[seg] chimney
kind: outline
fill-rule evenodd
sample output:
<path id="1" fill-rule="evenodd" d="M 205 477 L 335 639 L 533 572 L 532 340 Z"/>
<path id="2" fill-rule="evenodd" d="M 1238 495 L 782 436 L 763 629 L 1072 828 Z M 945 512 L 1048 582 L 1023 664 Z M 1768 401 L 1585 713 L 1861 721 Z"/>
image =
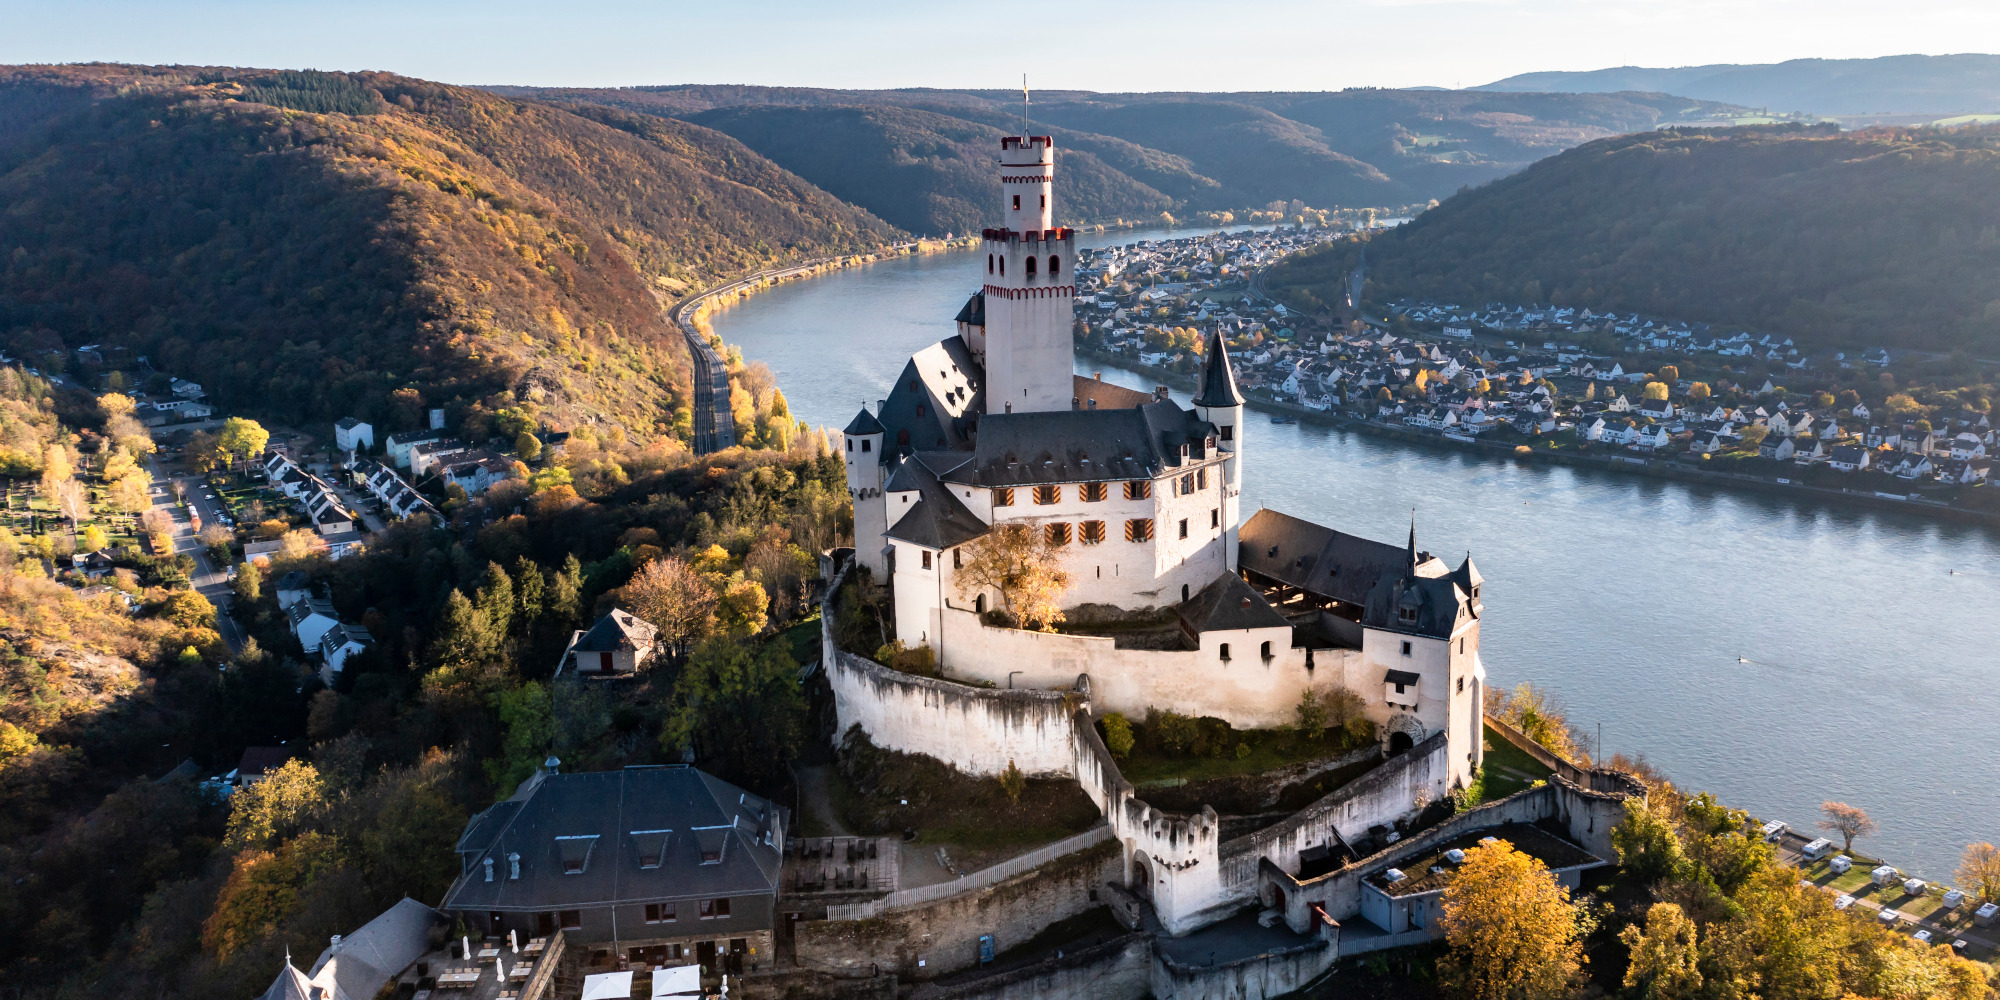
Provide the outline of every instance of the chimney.
<path id="1" fill-rule="evenodd" d="M 1155 399 L 1159 401 L 1167 401 L 1170 397 L 1170 390 L 1169 386 L 1163 385 L 1155 385 L 1153 394 Z"/>
<path id="2" fill-rule="evenodd" d="M 543 768 L 550 774 L 558 774 L 561 762 L 558 757 L 551 755 L 544 761 Z"/>
<path id="3" fill-rule="evenodd" d="M 1102 381 L 1102 371 L 1094 371 L 1093 374 L 1093 379 L 1097 381 Z"/>

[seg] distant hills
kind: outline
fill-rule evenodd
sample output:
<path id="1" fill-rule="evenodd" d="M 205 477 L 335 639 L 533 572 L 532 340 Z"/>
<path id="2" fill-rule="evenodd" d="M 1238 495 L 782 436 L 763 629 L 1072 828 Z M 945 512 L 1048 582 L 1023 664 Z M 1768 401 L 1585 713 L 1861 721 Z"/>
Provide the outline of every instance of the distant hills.
<path id="1" fill-rule="evenodd" d="M 1635 311 L 1779 332 L 1813 345 L 1876 345 L 2000 356 L 2000 126 L 1950 131 L 1884 129 L 1842 133 L 1829 126 L 1659 131 L 1597 140 L 1548 159 L 1512 176 L 1461 194 L 1368 244 L 1367 297 L 1420 296 L 1470 303 L 1495 300 Z M 1267 278 L 1269 287 L 1305 307 L 1334 302 L 1358 251 L 1351 245 L 1281 263 Z"/>
<path id="2" fill-rule="evenodd" d="M 824 192 L 722 133 L 682 121 L 599 106 L 566 107 L 389 75 L 95 65 L 0 68 L 0 344 L 41 358 L 94 341 L 128 346 L 160 368 L 204 384 L 224 407 L 277 419 L 318 422 L 354 414 L 393 428 L 420 419 L 420 407 L 446 406 L 457 420 L 528 405 L 561 422 L 600 415 L 651 433 L 687 398 L 686 348 L 663 321 L 662 299 L 717 278 L 781 260 L 874 247 L 899 235 L 893 226 Z"/>
<path id="3" fill-rule="evenodd" d="M 1316 208 L 1417 205 L 1516 171 L 1534 160 L 1591 139 L 1685 121 L 1732 121 L 1748 109 L 1658 94 L 1523 94 L 1458 91 L 1357 89 L 1318 93 L 1110 94 L 1070 91 L 1035 94 L 1028 128 L 1056 136 L 1066 174 L 1058 209 L 1066 224 L 1263 207 L 1273 201 L 1299 201 Z M 919 90 L 862 91 L 734 86 L 676 86 L 589 90 L 494 87 L 495 92 L 581 106 L 599 106 L 682 120 L 724 132 L 805 179 L 913 232 L 936 235 L 984 225 L 998 190 L 989 153 L 997 134 L 1019 131 L 1022 109 L 1018 92 Z"/>
<path id="4" fill-rule="evenodd" d="M 2000 55 L 1963 54 L 1938 56 L 1907 55 L 1865 59 L 1802 59 L 1773 64 L 1723 64 L 1674 68 L 1622 67 L 1583 72 L 1536 72 L 1511 77 L 1474 89 L 1490 92 L 1609 93 L 1630 91 L 1665 92 L 1706 100 L 1786 112 L 1804 112 L 1829 116 L 1910 113 L 1946 115 L 2000 112 Z"/>

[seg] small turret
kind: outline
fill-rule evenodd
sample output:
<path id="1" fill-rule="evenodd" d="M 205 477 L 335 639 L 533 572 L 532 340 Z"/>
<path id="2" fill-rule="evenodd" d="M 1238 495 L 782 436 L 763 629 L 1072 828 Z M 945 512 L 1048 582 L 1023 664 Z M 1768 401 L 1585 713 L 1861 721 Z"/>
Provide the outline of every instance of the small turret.
<path id="1" fill-rule="evenodd" d="M 1216 427 L 1216 450 L 1223 455 L 1223 500 L 1222 523 L 1225 531 L 1224 550 L 1227 567 L 1233 572 L 1237 568 L 1238 554 L 1239 499 L 1242 483 L 1242 459 L 1243 399 L 1237 387 L 1223 337 L 1219 328 L 1209 334 L 1198 390 L 1192 403 L 1198 417 Z"/>
<path id="2" fill-rule="evenodd" d="M 886 514 L 882 500 L 882 449 L 886 432 L 879 420 L 864 406 L 843 430 L 845 473 L 853 505 L 857 559 L 879 575 L 884 571 L 886 565 L 880 554 L 882 533 L 886 530 Z"/>

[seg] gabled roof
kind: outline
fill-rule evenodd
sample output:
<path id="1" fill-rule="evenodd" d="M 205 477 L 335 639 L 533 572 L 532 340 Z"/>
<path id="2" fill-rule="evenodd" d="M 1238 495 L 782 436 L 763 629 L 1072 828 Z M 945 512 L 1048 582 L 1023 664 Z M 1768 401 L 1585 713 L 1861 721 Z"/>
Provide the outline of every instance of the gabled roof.
<path id="1" fill-rule="evenodd" d="M 1264 597 L 1234 573 L 1224 572 L 1178 608 L 1179 618 L 1196 633 L 1214 631 L 1261 628 L 1289 628 L 1291 623 L 1265 601 Z"/>
<path id="2" fill-rule="evenodd" d="M 406 897 L 354 932 L 343 936 L 320 954 L 311 970 L 312 981 L 324 985 L 330 980 L 347 997 L 373 997 L 392 979 L 428 951 L 430 930 L 441 916 L 429 906 Z"/>
<path id="3" fill-rule="evenodd" d="M 337 985 L 330 989 L 316 985 L 303 973 L 290 963 L 289 955 L 285 965 L 271 985 L 257 1000 L 351 1000 Z"/>
<path id="4" fill-rule="evenodd" d="M 777 806 L 701 771 L 684 767 L 632 767 L 616 771 L 536 775 L 510 798 L 473 818 L 458 846 L 464 873 L 448 893 L 442 909 L 453 912 L 528 912 L 693 898 L 776 893 L 780 870 L 782 838 L 787 819 Z M 575 838 L 596 838 L 580 871 L 565 871 L 562 844 L 580 842 Z M 720 857 L 703 864 L 702 848 L 718 846 Z M 483 859 L 494 859 L 494 881 L 485 881 Z M 515 854 L 520 866 L 519 878 L 510 877 Z M 642 859 L 659 863 L 642 868 Z"/>
<path id="5" fill-rule="evenodd" d="M 985 323 L 984 306 L 984 292 L 974 292 L 956 316 L 953 322 L 983 327 Z"/>
<path id="6" fill-rule="evenodd" d="M 906 363 L 877 416 L 886 436 L 881 451 L 881 462 L 888 465 L 894 456 L 915 450 L 968 449 L 982 418 L 984 373 L 982 367 L 962 338 L 954 336 L 915 352 Z"/>
<path id="7" fill-rule="evenodd" d="M 1271 579 L 1349 604 L 1364 605 L 1368 595 L 1386 572 L 1403 573 L 1409 561 L 1408 549 L 1340 532 L 1266 507 L 1252 516 L 1239 530 L 1239 566 Z M 1443 576 L 1447 570 L 1441 560 L 1421 560 L 1416 568 L 1419 576 Z"/>
<path id="8" fill-rule="evenodd" d="M 965 463 L 966 455 L 955 452 L 920 452 L 899 463 L 883 488 L 885 493 L 916 491 L 918 498 L 904 511 L 890 509 L 890 516 L 898 518 L 885 533 L 886 537 L 937 550 L 959 545 L 985 534 L 990 528 L 962 504 L 949 485 L 940 480 L 940 474 Z"/>

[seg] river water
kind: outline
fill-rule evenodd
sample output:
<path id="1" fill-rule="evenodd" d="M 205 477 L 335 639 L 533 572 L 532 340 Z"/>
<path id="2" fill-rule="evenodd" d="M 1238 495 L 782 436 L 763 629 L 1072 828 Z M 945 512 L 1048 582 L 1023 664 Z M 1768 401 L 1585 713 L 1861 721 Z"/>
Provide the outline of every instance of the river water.
<path id="1" fill-rule="evenodd" d="M 1485 577 L 1482 657 L 1495 687 L 1530 682 L 1558 692 L 1576 722 L 1608 751 L 1643 755 L 1688 789 L 1707 790 L 1759 817 L 1810 829 L 1825 799 L 1866 808 L 1882 829 L 1858 846 L 1933 879 L 1949 878 L 1965 843 L 2000 837 L 2000 532 L 1895 513 L 1852 509 L 1625 475 L 1425 449 L 1310 424 L 1274 425 L 1254 412 L 1245 422 L 1245 514 L 1268 505 L 1336 528 L 1391 541 L 1403 539 L 1414 509 L 1420 546 L 1455 562 L 1469 550 Z M 776 287 L 714 316 L 716 332 L 774 370 L 796 416 L 841 428 L 864 402 L 882 398 L 912 351 L 954 332 L 950 320 L 981 280 L 974 253 L 963 251 L 882 262 Z M 1143 231 L 1078 236 L 1088 247 L 1169 235 Z M 1104 378 L 1149 390 L 1145 376 L 1106 369 Z"/>

